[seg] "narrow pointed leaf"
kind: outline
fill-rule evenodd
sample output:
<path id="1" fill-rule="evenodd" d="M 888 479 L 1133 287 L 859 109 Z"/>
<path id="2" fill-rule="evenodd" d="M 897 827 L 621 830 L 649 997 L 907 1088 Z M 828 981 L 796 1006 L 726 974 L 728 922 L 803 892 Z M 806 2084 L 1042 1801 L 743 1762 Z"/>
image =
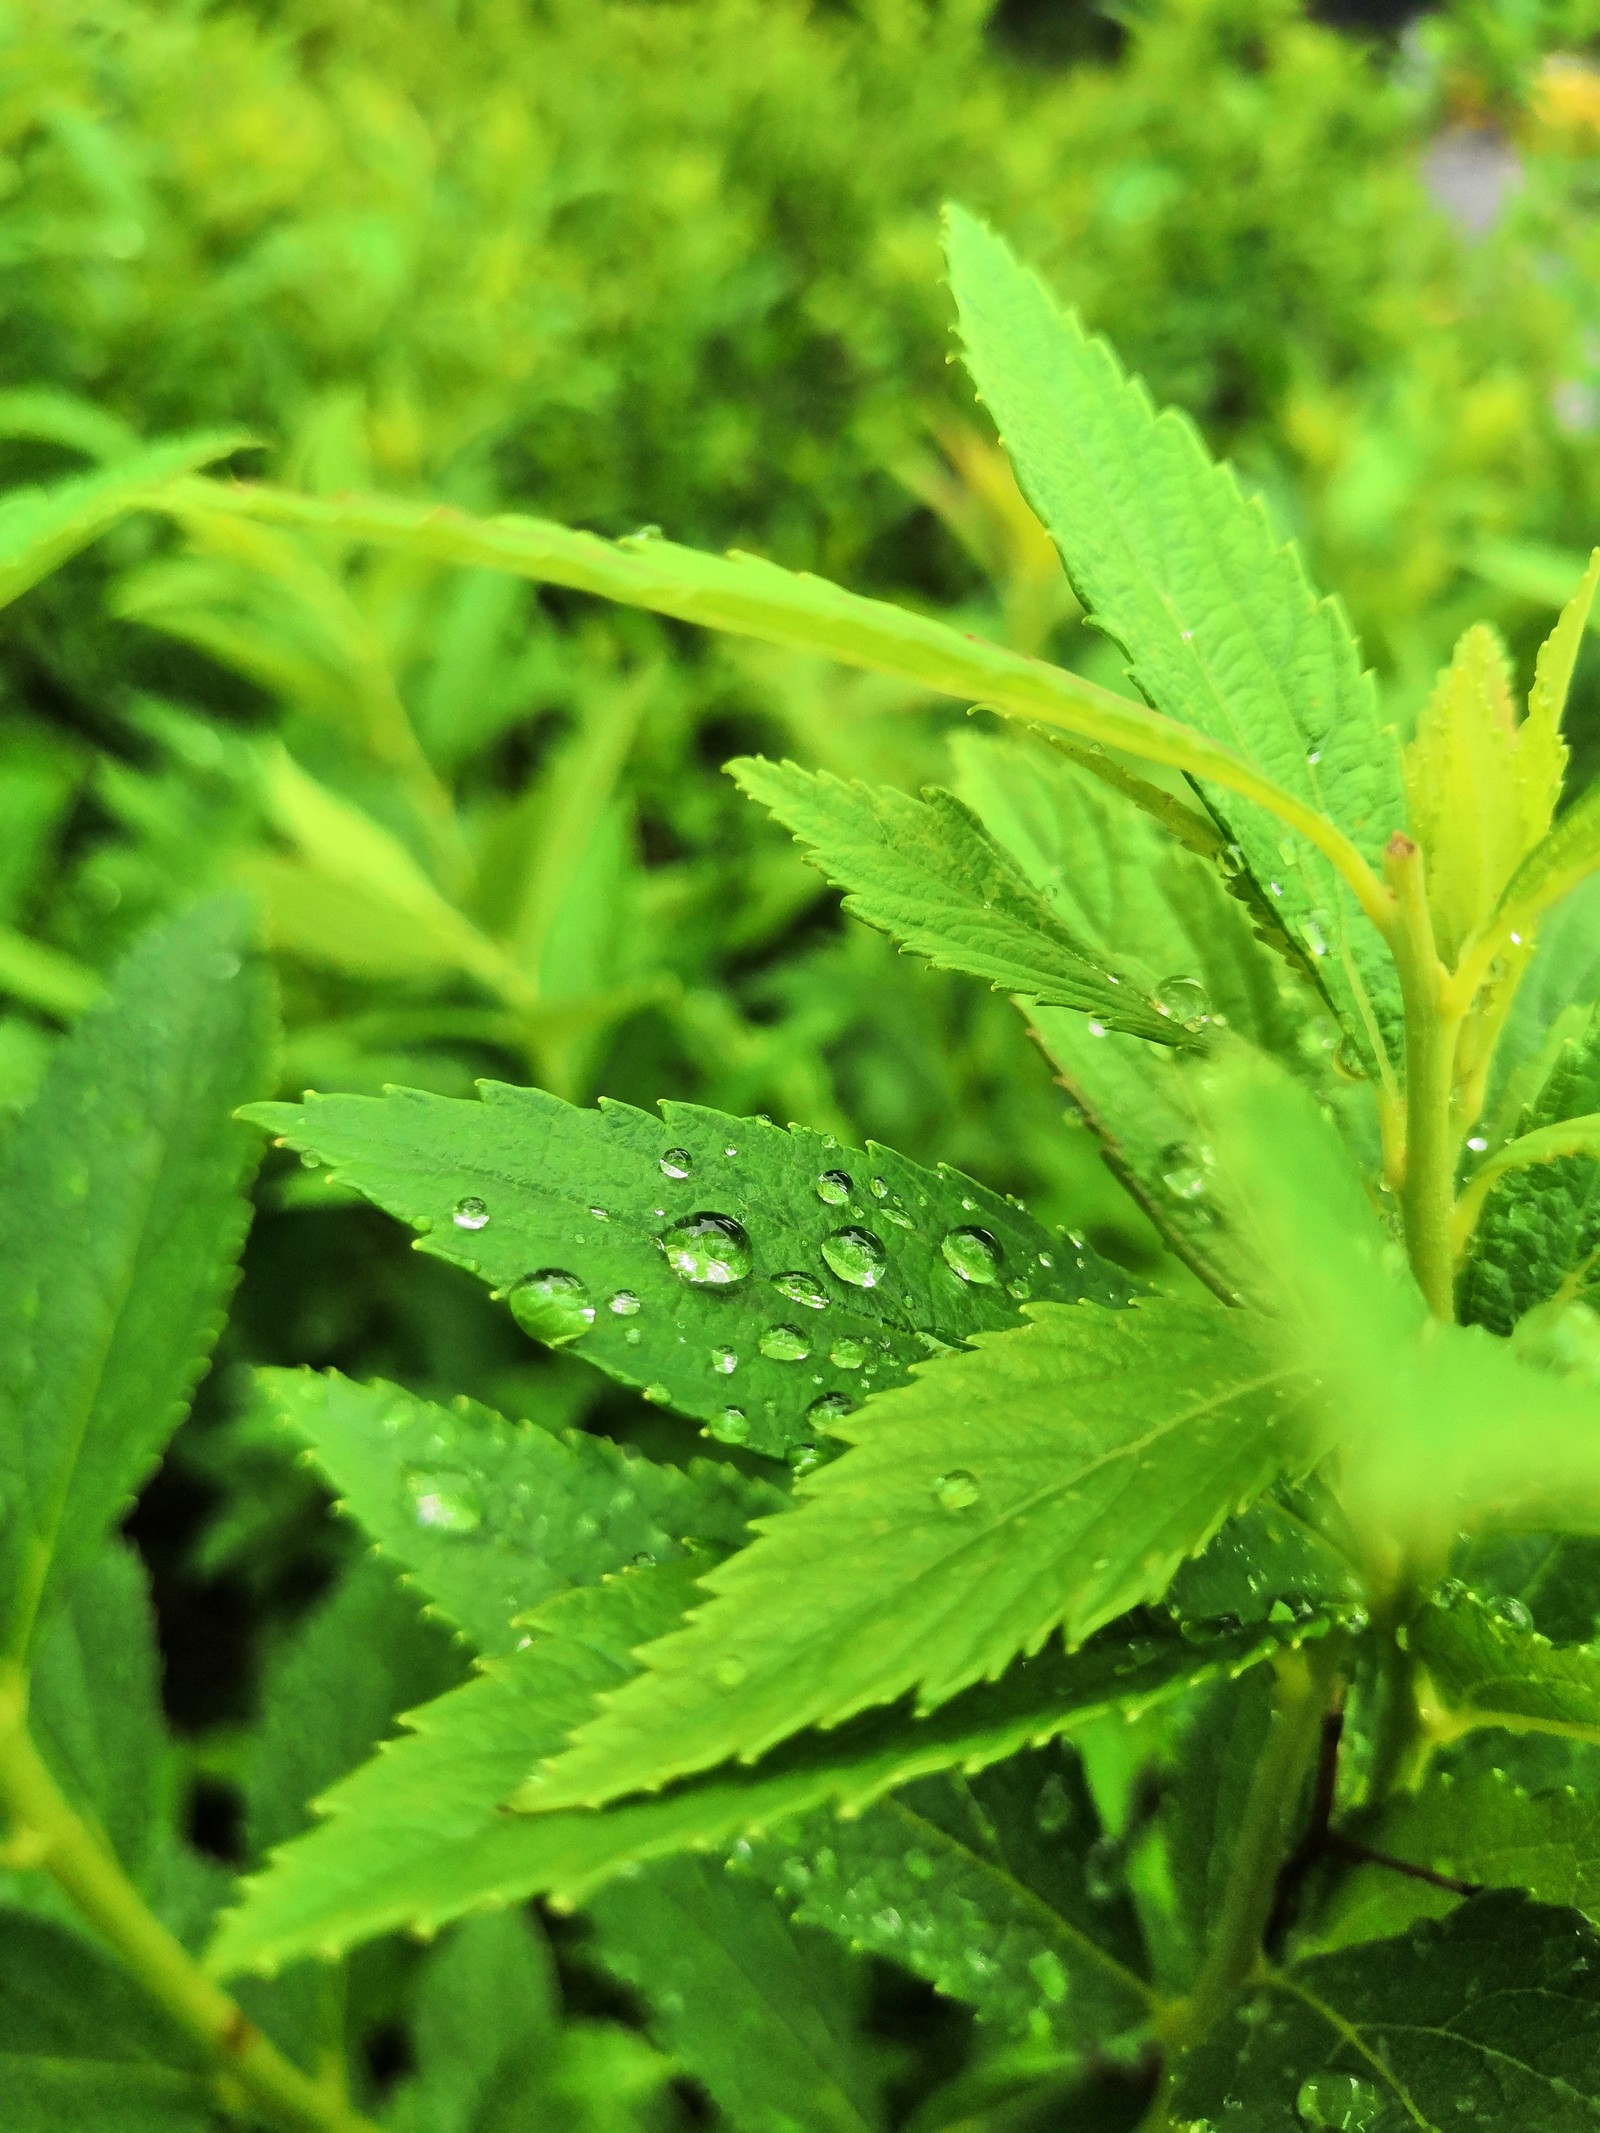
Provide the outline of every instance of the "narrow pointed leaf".
<path id="1" fill-rule="evenodd" d="M 239 907 L 225 900 L 200 907 L 139 944 L 54 1058 L 43 1088 L 0 1159 L 0 1644 L 19 1654 L 27 1645 L 42 1602 L 91 1556 L 178 1422 L 216 1336 L 247 1214 L 241 1191 L 253 1138 L 231 1116 L 236 1105 L 258 1092 L 266 1073 L 267 1003 L 263 973 L 244 948 Z"/>
<path id="2" fill-rule="evenodd" d="M 808 1442 L 869 1391 L 905 1381 L 912 1363 L 981 1331 L 1017 1324 L 1024 1297 L 1123 1303 L 1133 1284 L 1086 1248 L 1067 1245 L 999 1196 L 950 1171 L 927 1171 L 874 1144 L 858 1152 L 818 1133 L 667 1103 L 660 1118 L 613 1102 L 583 1111 L 542 1092 L 485 1082 L 477 1104 L 401 1090 L 382 1099 L 310 1096 L 303 1107 L 258 1106 L 248 1115 L 332 1167 L 334 1175 L 423 1232 L 418 1246 L 491 1282 L 534 1336 L 566 1344 L 614 1377 L 707 1424 L 712 1434 L 774 1455 Z"/>
<path id="3" fill-rule="evenodd" d="M 1087 614 L 1127 652 L 1131 676 L 1154 709 L 1217 742 L 1341 828 L 1370 864 L 1407 818 L 1395 739 L 1380 719 L 1375 687 L 1340 609 L 1314 593 L 1293 550 L 1278 543 L 1260 503 L 1244 499 L 1230 470 L 1212 463 L 1190 421 L 1172 410 L 1157 414 L 1142 386 L 1126 377 L 1106 344 L 1092 340 L 988 229 L 961 210 L 949 211 L 946 246 L 966 359 L 1027 496 L 1052 535 Z M 1281 821 L 1208 785 L 1205 795 L 1239 844 L 1252 874 L 1292 927 L 1314 921 L 1331 946 L 1318 971 L 1354 1042 L 1366 1053 L 1374 1029 L 1393 1055 L 1400 1017 L 1398 982 L 1386 948 L 1329 862 L 1300 837 L 1285 842 Z"/>

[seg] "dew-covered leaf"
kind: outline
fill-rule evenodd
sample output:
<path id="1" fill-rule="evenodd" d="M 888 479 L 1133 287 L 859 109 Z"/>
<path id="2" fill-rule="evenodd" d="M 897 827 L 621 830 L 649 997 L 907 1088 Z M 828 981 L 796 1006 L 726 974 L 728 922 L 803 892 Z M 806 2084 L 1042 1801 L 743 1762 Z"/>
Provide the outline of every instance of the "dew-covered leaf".
<path id="1" fill-rule="evenodd" d="M 1181 1623 L 1217 1630 L 1272 1621 L 1307 1620 L 1320 1610 L 1353 1611 L 1361 1608 L 1365 1587 L 1337 1506 L 1325 1490 L 1313 1482 L 1298 1490 L 1280 1489 L 1227 1522 L 1201 1554 L 1181 1566 L 1166 1594 L 1166 1606 Z"/>
<path id="2" fill-rule="evenodd" d="M 659 1118 L 616 1102 L 584 1111 L 543 1092 L 486 1082 L 476 1103 L 402 1090 L 383 1098 L 311 1095 L 303 1106 L 259 1105 L 248 1114 L 422 1233 L 418 1248 L 474 1272 L 504 1294 L 525 1330 L 578 1352 L 616 1378 L 705 1423 L 711 1435 L 769 1453 L 799 1452 L 871 1391 L 904 1382 L 913 1363 L 984 1330 L 1017 1324 L 1023 1300 L 1126 1302 L 1130 1281 L 1086 1248 L 1066 1243 L 998 1195 L 948 1170 L 928 1171 L 873 1143 L 857 1151 L 818 1133 L 666 1102 Z"/>
<path id="3" fill-rule="evenodd" d="M 1054 1746 L 1017 1755 L 976 1775 L 927 1777 L 852 1817 L 816 1814 L 738 1846 L 736 1857 L 791 1902 L 799 1919 L 825 1928 L 853 1947 L 897 1962 L 973 2009 L 996 2034 L 1065 2050 L 1088 2050 L 1144 2025 L 1151 2011 L 1138 1932 L 1126 1895 L 1102 1863 L 1107 1846 L 1077 1761 Z"/>
<path id="4" fill-rule="evenodd" d="M 1446 1587 L 1415 1616 L 1406 1630 L 1410 1649 L 1427 1671 L 1436 1693 L 1458 1723 L 1499 1725 L 1513 1731 L 1524 1728 L 1600 1743 L 1600 1645 L 1554 1645 L 1532 1628 L 1527 1608 L 1519 1601 L 1484 1602 L 1460 1587 Z"/>
<path id="5" fill-rule="evenodd" d="M 794 1929 L 770 1893 L 728 1873 L 719 1862 L 682 1858 L 656 1863 L 637 1876 L 612 1882 L 588 1905 L 598 1959 L 643 1999 L 653 2039 L 702 2083 L 731 2125 L 757 2133 L 867 2133 L 882 2123 L 877 2054 L 861 2025 L 862 1979 L 821 1935 Z"/>
<path id="6" fill-rule="evenodd" d="M 1519 1894 L 1496 1892 L 1473 1898 L 1440 1922 L 1421 1922 L 1407 1934 L 1312 1958 L 1274 1975 L 1183 2064 L 1171 2108 L 1174 2118 L 1226 2125 L 1231 2133 L 1283 2133 L 1290 2127 L 1359 2127 L 1362 2133 L 1403 2133 L 1468 2125 L 1572 2133 L 1592 2127 L 1600 2104 L 1600 1937 L 1577 1912 L 1534 1904 Z"/>
<path id="7" fill-rule="evenodd" d="M 1259 501 L 1245 500 L 1231 471 L 1212 462 L 1188 418 L 1171 410 L 1157 414 L 1142 386 L 1126 377 L 1107 345 L 1091 339 L 987 228 L 959 210 L 950 211 L 946 245 L 967 363 L 1028 498 L 1053 536 L 1088 618 L 1126 651 L 1130 675 L 1153 708 L 1217 741 L 1340 826 L 1371 864 L 1406 818 L 1397 744 L 1380 719 L 1376 690 L 1340 609 L 1314 593 L 1293 550 L 1280 544 Z M 1398 981 L 1384 945 L 1329 862 L 1273 816 L 1208 784 L 1205 798 L 1237 842 L 1255 881 L 1294 930 L 1313 924 L 1329 945 L 1317 971 L 1354 1044 L 1370 1056 L 1372 1028 L 1395 1057 L 1400 1017 Z"/>
<path id="8" fill-rule="evenodd" d="M 644 1654 L 649 1671 L 617 1696 L 544 1778 L 549 1805 L 595 1805 L 737 1756 L 749 1761 L 806 1725 L 828 1725 L 914 1689 L 927 1710 L 1062 1632 L 1070 1645 L 1166 1587 L 1181 1562 L 1287 1470 L 1304 1470 L 1315 1456 L 1303 1413 L 1304 1379 L 1266 1359 L 1260 1327 L 1245 1313 L 1156 1300 L 1126 1311 L 1034 1305 L 1029 1326 L 923 1368 L 915 1381 L 835 1427 L 853 1449 L 802 1483 L 800 1508 L 762 1527 L 759 1541 L 705 1577 L 712 1599 L 686 1628 Z"/>
<path id="9" fill-rule="evenodd" d="M 41 1605 L 90 1557 L 176 1426 L 215 1340 L 247 1212 L 240 1190 L 253 1139 L 231 1114 L 265 1079 L 268 1009 L 264 975 L 244 945 L 242 908 L 222 899 L 199 907 L 146 938 L 121 965 L 108 990 L 56 1052 L 41 1090 L 0 1156 L 0 1642 L 17 1654 L 27 1648 Z"/>
<path id="10" fill-rule="evenodd" d="M 753 757 L 727 766 L 744 790 L 788 828 L 828 880 L 847 892 L 844 908 L 935 965 L 985 979 L 994 988 L 1092 1016 L 1099 1027 L 1178 1046 L 1193 1042 L 1183 1022 L 1163 1013 L 1153 997 L 1154 977 L 1128 964 L 1124 954 L 1090 946 L 1039 893 L 963 804 L 950 793 L 931 787 L 919 798 Z"/>
<path id="11" fill-rule="evenodd" d="M 779 1492 L 718 1462 L 696 1459 L 686 1470 L 648 1460 L 600 1436 L 507 1419 L 463 1396 L 444 1407 L 385 1382 L 359 1386 L 338 1372 L 262 1371 L 264 1396 L 312 1452 L 318 1469 L 371 1539 L 484 1654 L 514 1649 L 519 1637 L 511 1622 L 568 1584 L 589 1583 L 636 1560 L 677 1556 L 687 1541 L 722 1547 L 739 1546 L 751 1517 L 784 1508 Z"/>

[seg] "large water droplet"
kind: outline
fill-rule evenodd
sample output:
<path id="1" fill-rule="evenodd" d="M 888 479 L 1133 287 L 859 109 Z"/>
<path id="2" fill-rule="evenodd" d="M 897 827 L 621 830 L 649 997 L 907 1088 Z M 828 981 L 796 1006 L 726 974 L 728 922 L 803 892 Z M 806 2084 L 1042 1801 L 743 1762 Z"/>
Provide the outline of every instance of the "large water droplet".
<path id="1" fill-rule="evenodd" d="M 619 1290 L 610 1298 L 608 1306 L 610 1312 L 619 1317 L 630 1317 L 638 1314 L 641 1308 L 640 1300 L 636 1293 L 626 1290 Z"/>
<path id="2" fill-rule="evenodd" d="M 459 1200 L 454 1207 L 451 1218 L 454 1226 L 467 1231 L 479 1231 L 488 1225 L 489 1217 L 486 1204 L 482 1198 L 475 1196 L 466 1196 Z"/>
<path id="3" fill-rule="evenodd" d="M 869 1288 L 876 1286 L 887 1267 L 887 1253 L 882 1243 L 872 1232 L 860 1227 L 850 1226 L 835 1232 L 823 1240 L 821 1247 L 822 1255 L 829 1267 L 840 1279 L 858 1287 Z"/>
<path id="4" fill-rule="evenodd" d="M 849 1370 L 859 1369 L 866 1360 L 867 1350 L 861 1342 L 846 1337 L 835 1342 L 830 1350 L 830 1361 L 838 1368 Z"/>
<path id="5" fill-rule="evenodd" d="M 731 1287 L 748 1276 L 752 1263 L 750 1241 L 742 1226 L 731 1217 L 713 1211 L 691 1215 L 668 1229 L 660 1239 L 669 1264 L 680 1277 L 692 1285 L 702 1287 Z"/>
<path id="6" fill-rule="evenodd" d="M 818 1427 L 825 1429 L 830 1423 L 840 1420 L 854 1411 L 856 1403 L 843 1393 L 833 1392 L 821 1396 L 810 1404 L 806 1411 L 807 1419 Z"/>
<path id="7" fill-rule="evenodd" d="M 962 1227 L 949 1231 L 941 1241 L 941 1253 L 946 1263 L 963 1281 L 980 1285 L 994 1285 L 999 1279 L 1002 1257 L 1000 1246 L 989 1232 L 977 1227 Z"/>
<path id="8" fill-rule="evenodd" d="M 508 1300 L 514 1317 L 527 1332 L 548 1345 L 560 1345 L 579 1337 L 593 1322 L 596 1314 L 585 1285 L 576 1275 L 560 1268 L 547 1268 L 528 1275 L 510 1291 Z"/>
<path id="9" fill-rule="evenodd" d="M 956 1512 L 970 1507 L 977 1502 L 981 1493 L 981 1487 L 977 1477 L 968 1470 L 957 1468 L 939 1476 L 933 1484 L 933 1494 L 939 1507 L 947 1511 Z"/>
<path id="10" fill-rule="evenodd" d="M 1302 2125 L 1316 2133 L 1323 2133 L 1323 2129 L 1337 2129 L 1337 2133 L 1373 2133 L 1382 2109 L 1382 2097 L 1374 2084 L 1353 2075 L 1326 2072 L 1313 2075 L 1302 2083 L 1295 2100 L 1295 2108 Z"/>
<path id="11" fill-rule="evenodd" d="M 791 1271 L 772 1276 L 772 1285 L 790 1301 L 814 1309 L 827 1308 L 830 1298 L 814 1277 L 803 1271 Z"/>
<path id="12" fill-rule="evenodd" d="M 691 1154 L 682 1148 L 669 1149 L 659 1158 L 659 1168 L 664 1175 L 677 1180 L 685 1179 L 690 1175 L 693 1166 Z"/>
<path id="13" fill-rule="evenodd" d="M 456 1536 L 472 1533 L 482 1523 L 482 1508 L 470 1484 L 457 1475 L 419 1467 L 406 1473 L 405 1482 L 418 1524 L 433 1532 Z"/>
<path id="14" fill-rule="evenodd" d="M 786 1324 L 778 1324 L 764 1330 L 758 1338 L 758 1346 L 761 1353 L 770 1359 L 789 1361 L 803 1361 L 811 1355 L 811 1342 L 799 1328 Z"/>
<path id="15" fill-rule="evenodd" d="M 1202 1155 L 1187 1143 L 1175 1141 L 1163 1149 L 1161 1155 L 1163 1185 L 1176 1199 L 1195 1200 L 1203 1197 L 1207 1188 L 1207 1174 Z"/>
<path id="16" fill-rule="evenodd" d="M 1211 1003 L 1207 990 L 1197 979 L 1184 975 L 1173 975 L 1162 980 L 1155 989 L 1152 1000 L 1160 1012 L 1189 1030 L 1196 1030 L 1203 1026 L 1210 1014 Z"/>
<path id="17" fill-rule="evenodd" d="M 853 1188 L 853 1182 L 849 1174 L 841 1170 L 828 1170 L 821 1173 L 816 1182 L 816 1190 L 819 1198 L 829 1205 L 843 1204 L 849 1197 Z"/>

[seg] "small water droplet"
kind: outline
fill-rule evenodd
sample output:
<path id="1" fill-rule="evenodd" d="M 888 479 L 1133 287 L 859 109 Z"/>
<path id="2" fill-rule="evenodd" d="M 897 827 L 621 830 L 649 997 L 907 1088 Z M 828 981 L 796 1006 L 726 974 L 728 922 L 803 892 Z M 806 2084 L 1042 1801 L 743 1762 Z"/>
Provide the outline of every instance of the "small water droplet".
<path id="1" fill-rule="evenodd" d="M 933 1484 L 933 1493 L 939 1508 L 953 1512 L 969 1508 L 977 1502 L 981 1493 L 981 1486 L 975 1475 L 966 1469 L 957 1468 L 939 1476 Z"/>
<path id="2" fill-rule="evenodd" d="M 870 1181 L 870 1188 L 873 1196 L 881 1200 L 887 1198 L 890 1190 L 886 1180 L 879 1176 L 874 1176 Z"/>
<path id="3" fill-rule="evenodd" d="M 693 1166 L 691 1154 L 682 1148 L 669 1149 L 659 1158 L 659 1168 L 664 1175 L 679 1180 L 687 1178 L 691 1173 Z"/>
<path id="4" fill-rule="evenodd" d="M 860 1368 L 866 1360 L 867 1350 L 862 1343 L 854 1339 L 844 1338 L 835 1342 L 830 1351 L 830 1360 L 837 1368 L 852 1370 Z"/>
<path id="5" fill-rule="evenodd" d="M 752 1256 L 749 1238 L 741 1225 L 731 1217 L 716 1212 L 700 1212 L 673 1225 L 660 1240 L 672 1270 L 692 1286 L 726 1288 L 744 1280 L 751 1270 Z"/>
<path id="6" fill-rule="evenodd" d="M 1048 1269 L 1052 1268 L 1054 1264 L 1053 1254 L 1042 1250 L 1037 1256 L 1038 1263 L 1041 1268 Z"/>
<path id="7" fill-rule="evenodd" d="M 465 1535 L 477 1529 L 482 1521 L 482 1507 L 471 1486 L 458 1475 L 420 1468 L 407 1472 L 405 1482 L 417 1523 L 430 1531 L 453 1536 Z"/>
<path id="8" fill-rule="evenodd" d="M 1005 1284 L 1007 1294 L 1015 1301 L 1022 1302 L 1028 1300 L 1031 1294 L 1030 1288 L 1027 1282 L 1021 1279 L 1012 1279 Z"/>
<path id="9" fill-rule="evenodd" d="M 814 1277 L 803 1271 L 796 1270 L 772 1276 L 772 1286 L 792 1302 L 817 1310 L 827 1308 L 830 1300 L 827 1294 Z"/>
<path id="10" fill-rule="evenodd" d="M 819 1198 L 827 1204 L 834 1205 L 843 1204 L 849 1197 L 853 1188 L 853 1182 L 850 1175 L 841 1170 L 828 1170 L 821 1173 L 816 1180 L 816 1191 Z"/>
<path id="11" fill-rule="evenodd" d="M 1324 958 L 1328 953 L 1327 929 L 1330 923 L 1327 911 L 1317 909 L 1309 912 L 1300 924 L 1301 936 L 1314 958 Z"/>
<path id="12" fill-rule="evenodd" d="M 1035 1803 L 1034 1818 L 1041 1833 L 1047 1836 L 1056 1836 L 1065 1832 L 1074 1821 L 1074 1808 L 1063 1781 L 1058 1774 L 1052 1773 L 1043 1782 Z"/>
<path id="13" fill-rule="evenodd" d="M 728 1347 L 720 1347 L 712 1351 L 711 1361 L 713 1370 L 719 1374 L 730 1375 L 737 1369 L 739 1360 L 736 1351 Z"/>
<path id="14" fill-rule="evenodd" d="M 797 1477 L 804 1476 L 822 1463 L 823 1455 L 817 1446 L 807 1441 L 791 1446 L 786 1455 L 787 1463 Z"/>
<path id="15" fill-rule="evenodd" d="M 671 1396 L 670 1390 L 664 1383 L 654 1382 L 643 1387 L 642 1397 L 651 1404 L 662 1405 L 670 1404 Z"/>
<path id="16" fill-rule="evenodd" d="M 1529 1609 L 1523 1601 L 1515 1597 L 1507 1596 L 1493 1602 L 1492 1613 L 1504 1624 L 1519 1631 L 1527 1631 L 1533 1627 L 1533 1618 Z"/>
<path id="17" fill-rule="evenodd" d="M 508 1300 L 513 1315 L 526 1332 L 548 1345 L 560 1345 L 580 1337 L 594 1321 L 596 1314 L 586 1286 L 575 1274 L 559 1268 L 545 1268 L 527 1276 L 510 1290 Z"/>
<path id="18" fill-rule="evenodd" d="M 1087 1033 L 1092 1038 L 1104 1038 L 1107 1034 L 1107 1027 L 1102 1022 L 1091 1018 L 1086 1023 Z"/>
<path id="19" fill-rule="evenodd" d="M 1361 1081 L 1369 1078 L 1365 1056 L 1356 1041 L 1348 1032 L 1340 1037 L 1333 1053 L 1333 1062 L 1336 1069 L 1344 1078 L 1354 1081 Z"/>
<path id="20" fill-rule="evenodd" d="M 744 1411 L 736 1406 L 729 1406 L 722 1411 L 716 1433 L 725 1441 L 735 1444 L 745 1443 L 749 1435 L 748 1419 Z"/>
<path id="21" fill-rule="evenodd" d="M 619 1317 L 631 1317 L 637 1315 L 641 1308 L 640 1299 L 633 1291 L 619 1290 L 610 1298 L 608 1306 L 609 1311 Z"/>
<path id="22" fill-rule="evenodd" d="M 770 1359 L 788 1361 L 804 1361 L 811 1353 L 811 1343 L 805 1334 L 797 1327 L 787 1324 L 778 1324 L 764 1330 L 757 1341 L 761 1353 Z"/>
<path id="23" fill-rule="evenodd" d="M 624 1336 L 625 1342 L 630 1345 L 638 1345 L 642 1337 L 639 1327 L 630 1326 L 625 1329 Z"/>
<path id="24" fill-rule="evenodd" d="M 1480 1134 L 1467 1137 L 1466 1144 L 1467 1150 L 1479 1155 L 1488 1149 L 1488 1138 Z"/>
<path id="25" fill-rule="evenodd" d="M 842 1392 L 833 1392 L 824 1395 L 813 1401 L 806 1410 L 806 1418 L 819 1428 L 826 1429 L 830 1423 L 840 1420 L 854 1412 L 856 1403 Z"/>
<path id="26" fill-rule="evenodd" d="M 1121 1892 L 1123 1885 L 1122 1859 L 1119 1846 L 1113 1838 L 1102 1837 L 1089 1848 L 1084 1860 L 1084 1887 L 1091 1901 L 1101 1905 L 1114 1901 Z"/>
<path id="27" fill-rule="evenodd" d="M 454 1207 L 451 1218 L 454 1225 L 463 1230 L 475 1232 L 486 1227 L 490 1218 L 485 1201 L 477 1196 L 466 1196 L 459 1200 Z"/>
<path id="28" fill-rule="evenodd" d="M 940 1251 L 945 1262 L 962 1281 L 981 1286 L 994 1285 L 999 1279 L 1002 1257 L 1001 1249 L 991 1232 L 974 1226 L 953 1229 L 941 1239 Z"/>
<path id="29" fill-rule="evenodd" d="M 842 1280 L 858 1287 L 871 1288 L 877 1285 L 887 1267 L 887 1253 L 882 1243 L 872 1232 L 860 1227 L 852 1226 L 838 1230 L 823 1240 L 821 1247 L 822 1256 L 832 1271 Z"/>
<path id="30" fill-rule="evenodd" d="M 1196 1200 L 1203 1197 L 1207 1188 L 1206 1167 L 1202 1155 L 1187 1143 L 1175 1141 L 1163 1149 L 1161 1155 L 1163 1185 L 1174 1197 L 1185 1200 Z"/>
<path id="31" fill-rule="evenodd" d="M 1217 856 L 1216 863 L 1220 872 L 1229 880 L 1238 879 L 1246 870 L 1246 860 L 1241 846 L 1236 842 L 1231 842 Z"/>
<path id="32" fill-rule="evenodd" d="M 1193 977 L 1177 974 L 1163 979 L 1156 987 L 1152 997 L 1159 1012 L 1191 1031 L 1200 1029 L 1209 1018 L 1211 1002 L 1206 987 Z"/>
<path id="33" fill-rule="evenodd" d="M 1324 2129 L 1337 2129 L 1337 2133 L 1373 2133 L 1382 2108 L 1382 2098 L 1373 2083 L 1349 2074 L 1327 2072 L 1312 2075 L 1299 2086 L 1294 2107 L 1303 2127 L 1314 2133 L 1324 2133 Z"/>

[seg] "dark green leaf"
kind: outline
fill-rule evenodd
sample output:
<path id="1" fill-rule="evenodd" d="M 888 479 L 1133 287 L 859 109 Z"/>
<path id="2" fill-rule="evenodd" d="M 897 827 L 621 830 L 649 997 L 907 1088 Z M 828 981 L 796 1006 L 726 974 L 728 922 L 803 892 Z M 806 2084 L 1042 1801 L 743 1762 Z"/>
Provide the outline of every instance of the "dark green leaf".
<path id="1" fill-rule="evenodd" d="M 513 1650 L 519 1638 L 511 1622 L 568 1584 L 589 1583 L 640 1558 L 665 1559 L 688 1542 L 737 1547 L 756 1513 L 785 1508 L 779 1491 L 714 1461 L 696 1459 L 685 1470 L 649 1461 L 605 1438 L 575 1430 L 558 1432 L 504 1418 L 463 1397 L 444 1408 L 386 1383 L 359 1386 L 337 1373 L 266 1371 L 259 1378 L 267 1397 L 315 1454 L 316 1464 L 367 1534 L 485 1654 Z"/>
<path id="2" fill-rule="evenodd" d="M 1532 1629 L 1527 1608 L 1515 1600 L 1487 1604 L 1458 1587 L 1447 1587 L 1412 1620 L 1407 1632 L 1410 1649 L 1425 1667 L 1438 1695 L 1458 1723 L 1498 1725 L 1514 1732 L 1525 1728 L 1600 1743 L 1600 1647 L 1554 1645 Z"/>
<path id="3" fill-rule="evenodd" d="M 0 1162 L 0 1640 L 17 1654 L 27 1647 L 42 1603 L 91 1556 L 183 1412 L 216 1335 L 247 1213 L 240 1191 L 252 1139 L 231 1117 L 235 1106 L 258 1090 L 265 1073 L 267 1005 L 263 974 L 243 946 L 241 909 L 230 900 L 203 905 L 142 942 L 57 1053 L 46 1082 Z"/>
<path id="4" fill-rule="evenodd" d="M 310 1097 L 303 1107 L 257 1106 L 250 1115 L 422 1233 L 418 1248 L 475 1272 L 507 1296 L 521 1324 L 541 1338 L 566 1343 L 613 1376 L 706 1423 L 711 1434 L 773 1454 L 808 1444 L 869 1391 L 904 1382 L 912 1363 L 981 1331 L 1016 1323 L 1025 1297 L 1124 1303 L 1131 1283 L 1089 1250 L 1065 1244 L 999 1196 L 949 1171 L 929 1172 L 876 1145 L 856 1152 L 823 1135 L 668 1102 L 657 1118 L 616 1102 L 582 1111 L 540 1091 L 485 1082 L 479 1104 L 399 1090 L 386 1098 Z"/>

